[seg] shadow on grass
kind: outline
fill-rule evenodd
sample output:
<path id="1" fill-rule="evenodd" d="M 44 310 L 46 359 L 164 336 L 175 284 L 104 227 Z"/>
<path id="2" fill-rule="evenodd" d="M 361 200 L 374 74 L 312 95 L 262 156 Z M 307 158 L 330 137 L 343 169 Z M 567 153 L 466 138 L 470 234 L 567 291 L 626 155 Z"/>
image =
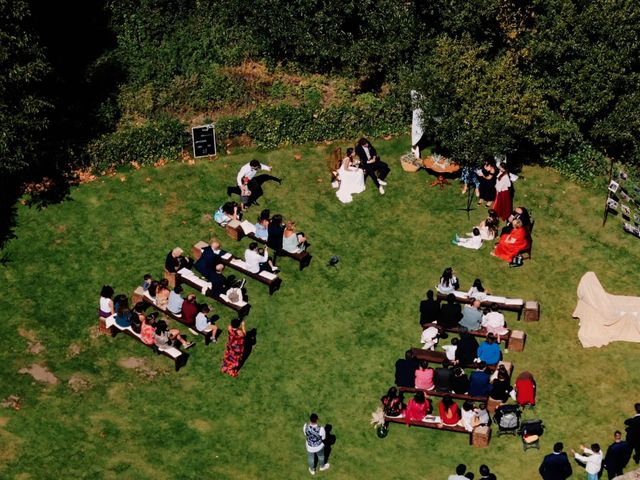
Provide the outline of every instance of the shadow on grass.
<path id="1" fill-rule="evenodd" d="M 242 368 L 248 359 L 252 352 L 254 347 L 257 342 L 257 330 L 258 329 L 254 328 L 247 331 L 245 338 L 245 342 L 243 354 L 240 363 L 239 368 Z"/>
<path id="2" fill-rule="evenodd" d="M 326 435 L 324 440 L 325 462 L 329 463 L 332 450 L 333 446 L 336 442 L 336 436 L 332 433 L 333 429 L 332 424 L 325 424 L 325 433 Z"/>

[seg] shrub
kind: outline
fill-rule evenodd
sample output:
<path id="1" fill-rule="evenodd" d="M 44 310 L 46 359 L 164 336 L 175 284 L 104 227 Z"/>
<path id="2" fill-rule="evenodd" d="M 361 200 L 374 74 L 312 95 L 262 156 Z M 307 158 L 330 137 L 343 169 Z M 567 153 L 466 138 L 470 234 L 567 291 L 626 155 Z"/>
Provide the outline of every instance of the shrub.
<path id="1" fill-rule="evenodd" d="M 544 162 L 548 165 L 554 168 L 569 179 L 585 184 L 593 184 L 608 173 L 609 162 L 604 155 L 589 144 L 583 144 L 574 151 L 564 154 L 560 152 L 551 154 L 544 157 Z"/>
<path id="2" fill-rule="evenodd" d="M 174 160 L 179 158 L 182 146 L 187 142 L 188 138 L 184 125 L 176 119 L 162 119 L 157 121 L 151 121 L 141 126 L 129 126 L 112 133 L 103 135 L 88 146 L 88 153 L 92 167 L 97 170 L 103 170 L 110 167 L 126 164 L 135 161 L 141 164 L 152 164 L 161 158 L 168 160 Z"/>

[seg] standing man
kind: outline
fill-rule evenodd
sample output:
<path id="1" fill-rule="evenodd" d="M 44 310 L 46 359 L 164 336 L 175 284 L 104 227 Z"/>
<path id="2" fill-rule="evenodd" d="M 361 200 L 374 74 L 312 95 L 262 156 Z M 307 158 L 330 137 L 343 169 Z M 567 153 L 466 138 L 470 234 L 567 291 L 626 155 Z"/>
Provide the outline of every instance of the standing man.
<path id="1" fill-rule="evenodd" d="M 258 160 L 254 159 L 242 166 L 237 175 L 236 187 L 227 187 L 227 195 L 229 196 L 233 193 L 241 195 L 243 186 L 243 178 L 246 177 L 249 179 L 247 186 L 251 193 L 248 201 L 248 205 L 259 205 L 256 200 L 263 195 L 262 184 L 270 180 L 276 181 L 280 184 L 282 180 L 276 177 L 266 174 L 256 177 L 258 171 L 261 170 L 271 171 L 273 167 L 260 163 Z"/>
<path id="2" fill-rule="evenodd" d="M 460 464 L 456 467 L 456 471 L 455 475 L 449 475 L 448 480 L 467 480 L 467 478 L 465 475 L 467 469 L 466 465 L 462 464 Z"/>
<path id="3" fill-rule="evenodd" d="M 633 458 L 637 465 L 640 461 L 640 403 L 636 403 L 634 406 L 636 414 L 631 418 L 625 420 L 626 430 L 627 433 L 626 440 L 633 450 L 635 449 L 634 453 Z"/>
<path id="4" fill-rule="evenodd" d="M 543 480 L 565 480 L 572 476 L 572 468 L 567 455 L 563 450 L 563 442 L 558 442 L 554 444 L 553 453 L 546 455 L 542 463 L 539 468 L 539 472 Z"/>
<path id="5" fill-rule="evenodd" d="M 589 448 L 581 444 L 580 448 L 585 455 L 580 454 L 571 449 L 572 453 L 576 459 L 585 464 L 585 469 L 587 473 L 587 480 L 598 480 L 598 475 L 601 469 L 602 463 L 602 452 L 598 443 L 595 443 Z"/>
<path id="6" fill-rule="evenodd" d="M 614 436 L 614 442 L 608 448 L 603 463 L 604 468 L 607 470 L 609 480 L 611 480 L 617 476 L 622 474 L 631 457 L 632 449 L 628 443 L 622 440 L 622 435 L 620 431 L 615 431 Z"/>
<path id="7" fill-rule="evenodd" d="M 310 422 L 304 424 L 303 429 L 306 439 L 306 444 L 308 464 L 308 468 L 311 475 L 316 475 L 315 460 L 316 454 L 318 458 L 319 468 L 320 471 L 326 471 L 330 466 L 330 464 L 325 462 L 324 447 L 324 440 L 326 437 L 325 429 L 317 424 L 318 420 L 318 415 L 313 412 L 310 416 Z"/>
<path id="8" fill-rule="evenodd" d="M 366 138 L 361 138 L 356 145 L 355 151 L 360 160 L 360 166 L 365 172 L 365 181 L 367 175 L 371 177 L 373 182 L 382 195 L 385 193 L 384 186 L 388 184 L 384 181 L 386 177 L 390 172 L 390 169 L 386 163 L 381 161 L 375 149 Z"/>

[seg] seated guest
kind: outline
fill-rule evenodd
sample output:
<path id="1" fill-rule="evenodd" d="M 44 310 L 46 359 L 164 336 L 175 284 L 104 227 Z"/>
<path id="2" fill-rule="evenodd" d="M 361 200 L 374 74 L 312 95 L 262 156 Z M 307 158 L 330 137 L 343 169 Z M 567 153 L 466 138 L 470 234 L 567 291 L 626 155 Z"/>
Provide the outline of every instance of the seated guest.
<path id="1" fill-rule="evenodd" d="M 192 265 L 191 259 L 185 257 L 182 248 L 177 247 L 170 251 L 167 255 L 165 262 L 165 270 L 171 273 L 175 273 L 184 268 L 190 269 Z"/>
<path id="2" fill-rule="evenodd" d="M 119 327 L 124 328 L 129 327 L 131 324 L 130 316 L 131 318 L 131 312 L 129 308 L 127 295 L 120 294 L 116 295 L 113 301 L 115 310 L 115 322 Z"/>
<path id="3" fill-rule="evenodd" d="M 508 234 L 502 235 L 498 243 L 495 248 L 491 253 L 491 255 L 496 256 L 505 260 L 511 262 L 514 256 L 529 246 L 529 239 L 528 234 L 525 228 L 523 228 L 522 223 L 518 218 L 513 223 L 513 230 Z"/>
<path id="4" fill-rule="evenodd" d="M 476 278 L 472 286 L 467 293 L 468 297 L 476 299 L 481 302 L 485 300 L 488 295 L 484 288 L 480 279 Z"/>
<path id="5" fill-rule="evenodd" d="M 469 379 L 466 374 L 463 368 L 457 367 L 454 370 L 453 377 L 451 381 L 451 388 L 452 392 L 459 394 L 464 394 L 468 392 L 469 386 Z"/>
<path id="6" fill-rule="evenodd" d="M 185 347 L 186 350 L 196 345 L 192 342 L 188 342 L 180 333 L 178 329 L 169 329 L 165 321 L 161 320 L 156 322 L 155 327 L 155 332 L 154 341 L 159 350 L 164 350 L 171 347 L 179 348 L 181 346 Z"/>
<path id="7" fill-rule="evenodd" d="M 163 279 L 158 282 L 156 287 L 155 294 L 155 303 L 159 308 L 165 310 L 167 305 L 170 293 L 168 286 L 168 279 Z"/>
<path id="8" fill-rule="evenodd" d="M 273 250 L 274 254 L 274 265 L 275 263 L 276 256 L 280 253 L 283 247 L 283 242 L 284 226 L 282 225 L 283 219 L 281 215 L 277 214 L 272 217 L 269 223 L 268 230 L 268 235 L 267 246 Z"/>
<path id="9" fill-rule="evenodd" d="M 461 415 L 460 410 L 458 406 L 449 395 L 445 395 L 442 399 L 439 405 L 439 411 L 441 422 L 445 425 L 453 426 L 459 424 L 461 420 Z"/>
<path id="10" fill-rule="evenodd" d="M 436 287 L 437 291 L 444 294 L 448 294 L 454 292 L 459 288 L 459 282 L 453 271 L 452 267 L 447 267 L 443 272 L 439 283 Z"/>
<path id="11" fill-rule="evenodd" d="M 264 241 L 268 241 L 268 230 L 270 218 L 270 212 L 267 208 L 261 212 L 261 213 L 256 222 L 255 227 L 256 231 L 255 232 L 256 237 Z"/>
<path id="12" fill-rule="evenodd" d="M 225 202 L 219 209 L 215 211 L 213 217 L 215 222 L 224 227 L 233 220 L 240 220 L 241 216 L 240 212 L 240 206 L 235 202 Z"/>
<path id="13" fill-rule="evenodd" d="M 484 341 L 479 345 L 477 354 L 480 361 L 486 362 L 487 365 L 496 365 L 500 361 L 501 357 L 501 352 L 499 344 L 496 341 L 494 334 L 488 333 L 485 341 Z"/>
<path id="14" fill-rule="evenodd" d="M 140 332 L 141 340 L 147 345 L 155 345 L 155 338 L 156 320 L 158 316 L 158 312 L 154 312 L 147 316 L 143 314 L 139 317 L 140 326 L 141 330 Z M 138 310 L 138 312 L 141 311 L 138 307 L 137 303 L 135 308 L 134 306 L 134 311 Z"/>
<path id="15" fill-rule="evenodd" d="M 99 302 L 99 316 L 102 320 L 110 317 L 115 314 L 115 310 L 114 303 L 112 299 L 115 292 L 113 288 L 108 285 L 104 285 L 101 290 Z"/>
<path id="16" fill-rule="evenodd" d="M 430 368 L 427 361 L 421 360 L 418 368 L 415 373 L 415 388 L 426 390 L 432 390 L 434 387 L 433 379 L 434 375 L 434 370 Z"/>
<path id="17" fill-rule="evenodd" d="M 405 407 L 403 403 L 402 394 L 398 394 L 398 389 L 394 386 L 388 389 L 388 393 L 380 399 L 383 405 L 383 411 L 386 416 L 396 417 L 401 416 L 403 411 Z"/>
<path id="18" fill-rule="evenodd" d="M 474 331 L 479 330 L 482 326 L 482 321 L 483 315 L 480 309 L 481 302 L 473 297 L 471 300 L 471 304 L 465 306 L 462 311 L 462 318 L 458 324 L 470 331 Z"/>
<path id="19" fill-rule="evenodd" d="M 456 362 L 456 358 L 455 354 L 459 340 L 459 339 L 455 337 L 451 339 L 451 344 L 449 345 L 445 345 L 442 347 L 447 359 L 453 364 Z"/>
<path id="20" fill-rule="evenodd" d="M 259 273 L 260 271 L 264 271 L 276 273 L 280 270 L 274 266 L 268 255 L 267 247 L 264 249 L 258 249 L 258 242 L 251 242 L 247 250 L 245 250 L 245 262 L 247 265 L 247 270 L 253 273 Z"/>
<path id="21" fill-rule="evenodd" d="M 411 349 L 405 352 L 405 358 L 397 360 L 395 364 L 395 384 L 400 387 L 414 387 L 415 381 L 415 372 L 419 366 L 418 362 L 411 353 Z"/>
<path id="22" fill-rule="evenodd" d="M 216 238 L 211 238 L 209 245 L 203 248 L 200 256 L 194 264 L 194 268 L 208 280 L 211 282 L 211 277 L 213 277 L 216 271 L 216 266 L 221 263 L 221 256 L 226 253 L 221 248 L 219 240 Z"/>
<path id="23" fill-rule="evenodd" d="M 199 306 L 199 311 L 195 319 L 195 327 L 198 332 L 203 333 L 211 333 L 211 338 L 214 343 L 217 341 L 216 337 L 218 329 L 214 322 L 213 322 L 207 317 L 210 312 L 210 308 L 207 304 L 203 304 Z"/>
<path id="24" fill-rule="evenodd" d="M 414 396 L 408 403 L 407 407 L 404 414 L 405 422 L 408 426 L 412 420 L 417 421 L 422 421 L 426 415 L 428 415 L 431 409 L 430 403 L 423 392 L 417 392 Z"/>
<path id="25" fill-rule="evenodd" d="M 478 426 L 486 426 L 490 425 L 491 421 L 490 416 L 488 412 L 486 403 L 480 402 L 475 410 L 476 415 L 478 419 Z"/>
<path id="26" fill-rule="evenodd" d="M 473 431 L 474 427 L 478 425 L 479 423 L 477 415 L 473 406 L 473 403 L 469 401 L 465 401 L 462 408 L 461 421 L 463 427 L 469 432 Z"/>
<path id="27" fill-rule="evenodd" d="M 461 305 L 457 303 L 454 293 L 447 294 L 447 303 L 442 305 L 441 310 L 439 323 L 444 329 L 449 329 L 458 327 L 458 324 L 462 317 L 462 310 Z"/>
<path id="28" fill-rule="evenodd" d="M 435 346 L 438 342 L 439 330 L 436 325 L 432 324 L 424 324 L 420 342 L 423 344 L 423 349 L 428 350 L 434 350 Z"/>
<path id="29" fill-rule="evenodd" d="M 303 233 L 296 232 L 295 227 L 295 222 L 289 220 L 286 224 L 285 229 L 283 233 L 282 248 L 286 251 L 290 253 L 300 253 L 304 251 L 308 245 L 307 240 Z"/>
<path id="30" fill-rule="evenodd" d="M 484 240 L 494 240 L 498 232 L 499 218 L 495 210 L 489 208 L 488 212 L 488 216 L 475 227 L 480 230 L 481 238 Z"/>
<path id="31" fill-rule="evenodd" d="M 181 321 L 185 324 L 189 326 L 194 325 L 195 319 L 198 312 L 198 306 L 196 302 L 196 294 L 190 293 L 183 302 L 182 307 L 182 317 Z"/>
<path id="32" fill-rule="evenodd" d="M 492 333 L 497 336 L 504 335 L 508 334 L 508 329 L 506 327 L 504 315 L 498 310 L 498 305 L 494 303 L 490 305 L 490 311 L 482 316 L 482 327 L 486 328 L 488 333 Z"/>
<path id="33" fill-rule="evenodd" d="M 475 337 L 467 332 L 465 328 L 461 327 L 460 339 L 456 351 L 456 357 L 457 363 L 463 367 L 473 364 L 475 359 L 477 357 L 478 343 Z"/>
<path id="34" fill-rule="evenodd" d="M 450 368 L 450 363 L 446 358 L 440 367 L 436 368 L 434 374 L 433 381 L 434 379 L 434 385 L 437 391 L 443 392 L 447 392 L 451 391 L 451 385 L 453 376 L 453 372 Z"/>
<path id="35" fill-rule="evenodd" d="M 434 293 L 431 289 L 426 292 L 427 299 L 420 302 L 420 323 L 422 324 L 435 322 L 439 319 L 440 309 L 440 304 L 438 300 L 434 300 Z"/>
<path id="36" fill-rule="evenodd" d="M 244 285 L 245 281 L 243 280 L 237 281 L 232 275 L 228 278 L 223 275 L 223 271 L 225 267 L 223 263 L 216 265 L 214 274 L 208 279 L 212 285 L 211 290 L 213 294 L 218 296 L 226 293 L 231 288 L 239 288 L 241 289 Z"/>
<path id="37" fill-rule="evenodd" d="M 513 220 L 519 219 L 522 223 L 522 227 L 527 228 L 531 223 L 530 216 L 528 210 L 524 207 L 516 207 L 516 208 L 508 219 L 507 223 L 501 232 L 501 235 L 509 234 L 513 229 Z"/>
<path id="38" fill-rule="evenodd" d="M 496 379 L 492 383 L 490 398 L 505 403 L 508 401 L 510 393 L 512 389 L 509 379 L 508 375 L 504 372 L 499 372 Z"/>
<path id="39" fill-rule="evenodd" d="M 472 372 L 469 379 L 470 381 L 468 392 L 469 395 L 481 397 L 486 396 L 490 393 L 491 389 L 490 379 L 490 375 L 487 370 L 486 363 L 480 362 L 477 366 L 475 371 Z"/>
<path id="40" fill-rule="evenodd" d="M 184 301 L 183 297 L 181 295 L 183 289 L 180 285 L 176 285 L 169 295 L 166 309 L 170 312 L 176 316 L 180 317 L 182 313 L 182 308 Z"/>
<path id="41" fill-rule="evenodd" d="M 148 291 L 149 288 L 153 279 L 151 274 L 145 274 L 143 278 L 143 282 L 141 285 L 141 286 L 145 292 Z"/>
<path id="42" fill-rule="evenodd" d="M 472 235 L 468 237 L 460 237 L 456 234 L 455 238 L 450 242 L 455 245 L 470 249 L 475 249 L 477 250 L 481 248 L 483 240 L 481 237 L 480 231 L 477 227 L 472 230 Z"/>

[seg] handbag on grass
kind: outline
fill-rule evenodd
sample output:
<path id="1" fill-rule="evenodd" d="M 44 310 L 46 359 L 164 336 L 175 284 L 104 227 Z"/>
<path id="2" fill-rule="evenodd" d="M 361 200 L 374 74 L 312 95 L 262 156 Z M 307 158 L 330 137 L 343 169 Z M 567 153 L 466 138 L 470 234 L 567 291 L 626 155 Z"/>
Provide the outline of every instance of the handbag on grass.
<path id="1" fill-rule="evenodd" d="M 524 262 L 523 260 L 524 260 L 522 255 L 518 254 L 513 257 L 509 265 L 511 267 L 518 267 L 522 266 Z"/>

